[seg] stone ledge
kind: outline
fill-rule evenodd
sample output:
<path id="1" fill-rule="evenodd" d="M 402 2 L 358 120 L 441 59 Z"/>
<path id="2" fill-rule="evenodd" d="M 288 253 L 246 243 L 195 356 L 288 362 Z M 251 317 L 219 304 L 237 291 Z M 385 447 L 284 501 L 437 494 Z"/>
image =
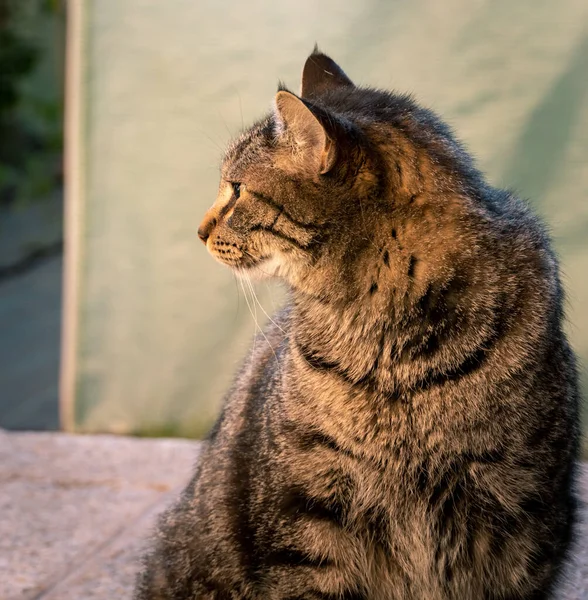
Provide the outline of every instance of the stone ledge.
<path id="1" fill-rule="evenodd" d="M 198 453 L 199 443 L 182 440 L 126 438 L 111 436 L 79 436 L 55 433 L 10 433 L 0 431 L 0 599 L 5 600 L 64 600 L 124 598 L 130 596 L 136 568 L 136 557 L 155 517 L 188 481 Z"/>
<path id="2" fill-rule="evenodd" d="M 156 516 L 177 494 L 188 481 L 200 447 L 198 442 L 184 440 L 127 438 L 111 436 L 79 436 L 56 433 L 9 433 L 0 430 L 0 599 L 5 600 L 103 600 L 130 598 L 139 554 Z M 582 521 L 575 562 L 569 570 L 567 588 L 558 596 L 562 600 L 588 600 L 588 466 L 584 465 L 582 482 Z"/>

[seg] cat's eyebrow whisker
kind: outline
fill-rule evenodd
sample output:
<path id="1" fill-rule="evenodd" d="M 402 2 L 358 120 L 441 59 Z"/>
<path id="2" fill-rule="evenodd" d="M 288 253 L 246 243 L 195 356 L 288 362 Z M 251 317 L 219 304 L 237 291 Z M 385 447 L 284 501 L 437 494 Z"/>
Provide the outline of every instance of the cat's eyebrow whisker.
<path id="1" fill-rule="evenodd" d="M 224 155 L 225 151 L 225 149 L 219 142 L 214 140 L 211 136 L 206 133 L 203 129 L 199 128 L 200 129 L 200 133 L 206 137 L 213 145 L 216 149 L 220 150 L 223 155 Z"/>
<path id="2" fill-rule="evenodd" d="M 237 92 L 239 103 L 240 112 L 241 120 L 241 125 L 242 131 L 244 128 L 244 121 L 243 116 L 242 103 L 240 93 L 238 89 L 237 88 Z"/>
<path id="3" fill-rule="evenodd" d="M 226 121 L 222 115 L 219 108 L 218 110 L 217 108 L 217 112 L 223 123 L 229 135 L 229 136 L 231 140 L 234 136 L 234 135 L 230 130 Z"/>

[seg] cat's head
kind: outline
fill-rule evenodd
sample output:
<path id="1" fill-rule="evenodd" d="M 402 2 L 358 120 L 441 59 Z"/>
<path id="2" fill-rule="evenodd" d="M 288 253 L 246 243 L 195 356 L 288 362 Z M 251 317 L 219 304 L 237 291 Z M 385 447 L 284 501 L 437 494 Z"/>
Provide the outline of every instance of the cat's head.
<path id="1" fill-rule="evenodd" d="M 198 233 L 211 255 L 231 268 L 261 276 L 280 276 L 297 288 L 336 287 L 336 280 L 354 294 L 364 287 L 363 274 L 376 259 L 390 269 L 414 269 L 414 259 L 409 256 L 401 256 L 398 235 L 407 236 L 403 243 L 407 246 L 411 233 L 403 229 L 410 215 L 435 221 L 435 209 L 429 209 L 429 184 L 453 186 L 450 173 L 469 168 L 468 160 L 442 123 L 428 111 L 421 109 L 408 97 L 356 86 L 332 59 L 316 50 L 304 64 L 300 96 L 281 87 L 277 93 L 272 113 L 249 129 L 229 147 L 223 160 L 218 198 L 205 216 Z M 448 175 L 445 179 L 439 175 L 444 168 Z"/>

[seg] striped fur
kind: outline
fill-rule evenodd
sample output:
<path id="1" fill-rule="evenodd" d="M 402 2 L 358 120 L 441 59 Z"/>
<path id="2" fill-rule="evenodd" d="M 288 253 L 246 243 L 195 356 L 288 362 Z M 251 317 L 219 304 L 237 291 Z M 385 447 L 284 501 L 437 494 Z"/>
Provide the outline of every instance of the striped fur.
<path id="1" fill-rule="evenodd" d="M 198 230 L 211 255 L 235 271 L 282 278 L 290 288 L 289 302 L 256 343 L 229 394 L 193 478 L 177 503 L 162 518 L 136 589 L 135 600 L 207 599 L 222 600 L 544 600 L 551 598 L 571 544 L 575 516 L 574 477 L 579 435 L 577 378 L 574 358 L 562 329 L 562 296 L 557 263 L 542 225 L 514 194 L 490 187 L 444 124 L 408 97 L 355 86 L 332 60 L 315 50 L 304 66 L 301 97 L 280 89 L 274 112 L 242 135 L 226 152 L 218 198 Z"/>

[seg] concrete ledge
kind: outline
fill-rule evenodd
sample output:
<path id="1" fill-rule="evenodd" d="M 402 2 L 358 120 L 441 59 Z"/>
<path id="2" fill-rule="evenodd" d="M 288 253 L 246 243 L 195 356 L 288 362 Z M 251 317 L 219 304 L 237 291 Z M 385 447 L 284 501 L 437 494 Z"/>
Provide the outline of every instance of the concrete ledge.
<path id="1" fill-rule="evenodd" d="M 130 598 L 140 550 L 156 516 L 188 481 L 199 450 L 199 442 L 182 440 L 125 438 L 109 436 L 77 436 L 55 433 L 9 433 L 0 430 L 0 600 L 105 600 Z M 588 466 L 584 466 L 582 482 L 582 523 L 574 563 L 569 570 L 566 586 L 559 596 L 563 600 L 588 600 Z"/>
<path id="2" fill-rule="evenodd" d="M 48 433 L 9 433 L 0 431 L 0 600 L 23 599 L 66 600 L 126 598 L 130 596 L 136 568 L 136 559 L 144 537 L 148 533 L 154 518 L 188 481 L 198 453 L 199 443 L 181 440 L 124 438 L 111 436 L 78 436 Z"/>

